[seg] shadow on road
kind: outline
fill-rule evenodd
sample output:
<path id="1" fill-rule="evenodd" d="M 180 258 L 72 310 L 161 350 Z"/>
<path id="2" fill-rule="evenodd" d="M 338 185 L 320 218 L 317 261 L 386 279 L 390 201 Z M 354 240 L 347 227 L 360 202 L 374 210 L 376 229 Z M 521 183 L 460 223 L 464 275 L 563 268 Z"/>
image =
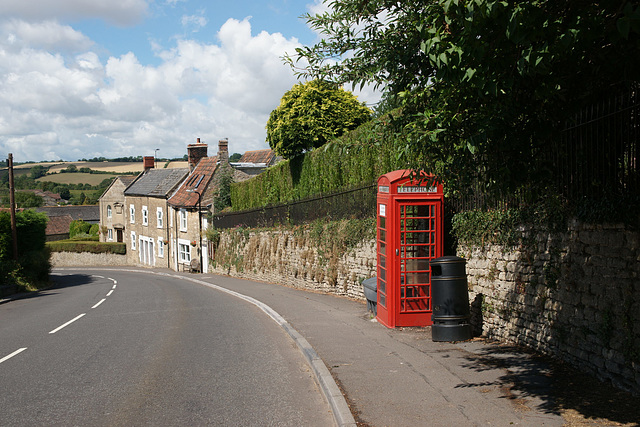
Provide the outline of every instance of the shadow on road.
<path id="1" fill-rule="evenodd" d="M 24 293 L 13 295 L 13 299 L 27 299 L 38 298 L 57 294 L 56 290 L 72 287 L 87 285 L 97 281 L 98 279 L 86 274 L 50 274 L 50 287 L 36 292 Z"/>

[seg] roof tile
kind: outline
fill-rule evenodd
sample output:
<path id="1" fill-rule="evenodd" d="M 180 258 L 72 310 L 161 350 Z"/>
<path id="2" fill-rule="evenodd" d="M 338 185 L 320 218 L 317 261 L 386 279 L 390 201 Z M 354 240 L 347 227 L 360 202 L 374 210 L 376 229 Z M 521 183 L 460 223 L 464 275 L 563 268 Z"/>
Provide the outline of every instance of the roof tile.
<path id="1" fill-rule="evenodd" d="M 275 159 L 275 153 L 270 149 L 266 149 L 263 150 L 248 151 L 244 153 L 238 162 L 243 163 L 264 163 L 268 166 L 272 164 Z"/>
<path id="2" fill-rule="evenodd" d="M 178 207 L 196 207 L 199 199 L 198 192 L 203 196 L 205 191 L 209 184 L 214 174 L 217 167 L 217 157 L 206 157 L 202 158 L 188 177 L 183 182 L 178 189 L 170 198 L 168 202 L 170 205 Z M 203 200 L 200 200 L 201 205 Z"/>

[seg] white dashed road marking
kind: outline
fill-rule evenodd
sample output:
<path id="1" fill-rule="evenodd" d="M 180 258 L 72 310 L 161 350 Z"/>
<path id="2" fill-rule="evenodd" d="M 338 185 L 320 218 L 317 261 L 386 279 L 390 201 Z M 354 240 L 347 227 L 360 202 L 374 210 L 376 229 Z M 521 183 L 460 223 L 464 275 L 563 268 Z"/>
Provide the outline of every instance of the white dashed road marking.
<path id="1" fill-rule="evenodd" d="M 22 352 L 26 350 L 28 348 L 20 348 L 14 352 L 0 359 L 0 363 L 2 363 L 8 360 Z"/>

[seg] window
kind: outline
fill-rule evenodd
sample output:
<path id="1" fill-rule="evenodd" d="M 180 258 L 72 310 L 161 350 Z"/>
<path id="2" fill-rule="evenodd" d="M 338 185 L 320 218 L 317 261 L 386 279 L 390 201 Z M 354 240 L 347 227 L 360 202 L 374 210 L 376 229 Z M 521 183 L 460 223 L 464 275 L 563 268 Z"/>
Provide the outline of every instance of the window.
<path id="1" fill-rule="evenodd" d="M 163 212 L 162 207 L 157 207 L 157 228 L 162 228 L 163 226 Z"/>
<path id="2" fill-rule="evenodd" d="M 160 237 L 157 239 L 158 245 L 158 256 L 159 258 L 163 258 L 164 256 L 164 242 L 162 237 Z"/>
<path id="3" fill-rule="evenodd" d="M 131 204 L 130 207 L 130 223 L 135 223 L 135 208 L 133 204 Z"/>
<path id="4" fill-rule="evenodd" d="M 142 206 L 142 225 L 148 225 L 148 210 L 147 206 Z"/>
<path id="5" fill-rule="evenodd" d="M 112 210 L 111 205 L 107 205 L 106 211 L 107 213 L 107 218 L 111 218 L 112 216 Z"/>
<path id="6" fill-rule="evenodd" d="M 136 250 L 136 233 L 132 231 L 131 234 L 131 246 L 132 250 Z"/>
<path id="7" fill-rule="evenodd" d="M 107 239 L 108 241 L 112 241 L 113 239 L 113 229 L 108 229 L 107 234 Z"/>
<path id="8" fill-rule="evenodd" d="M 178 243 L 178 256 L 179 262 L 184 263 L 189 263 L 191 260 L 191 249 L 190 245 L 188 241 L 179 240 Z"/>
<path id="9" fill-rule="evenodd" d="M 179 219 L 180 227 L 180 231 L 187 231 L 187 212 L 185 209 L 181 209 L 179 212 Z"/>

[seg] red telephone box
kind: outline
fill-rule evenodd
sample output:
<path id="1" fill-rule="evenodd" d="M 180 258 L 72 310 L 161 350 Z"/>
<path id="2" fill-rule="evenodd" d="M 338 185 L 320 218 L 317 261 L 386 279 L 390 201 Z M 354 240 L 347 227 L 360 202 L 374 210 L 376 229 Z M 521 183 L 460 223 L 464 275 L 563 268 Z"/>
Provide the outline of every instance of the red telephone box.
<path id="1" fill-rule="evenodd" d="M 443 253 L 443 192 L 442 185 L 433 181 L 430 176 L 422 172 L 419 179 L 414 179 L 410 170 L 398 170 L 381 176 L 378 180 L 377 207 L 377 320 L 387 327 L 412 326 L 428 326 L 432 324 L 431 283 L 430 260 L 441 257 Z"/>

